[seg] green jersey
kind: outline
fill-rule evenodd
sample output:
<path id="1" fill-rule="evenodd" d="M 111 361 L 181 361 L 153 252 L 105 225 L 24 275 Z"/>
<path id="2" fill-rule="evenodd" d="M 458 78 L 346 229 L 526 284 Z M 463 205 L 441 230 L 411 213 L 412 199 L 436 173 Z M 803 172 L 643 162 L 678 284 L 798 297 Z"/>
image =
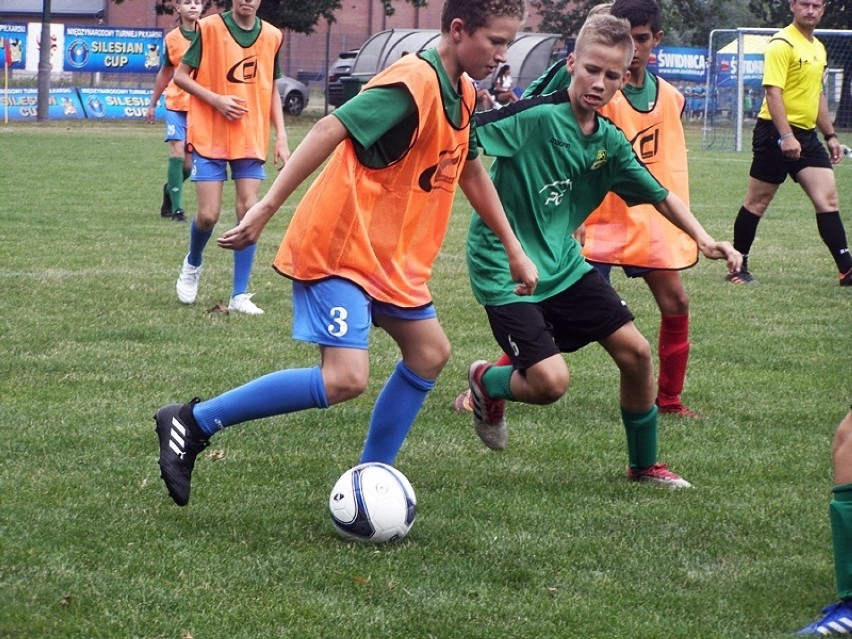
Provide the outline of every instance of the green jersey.
<path id="1" fill-rule="evenodd" d="M 367 164 L 375 168 L 388 166 L 397 160 L 399 153 L 406 150 L 415 131 L 417 123 L 416 111 L 417 106 L 408 90 L 402 85 L 375 87 L 362 91 L 333 112 L 346 128 L 351 136 L 364 150 L 362 154 Z M 469 118 L 469 114 L 463 113 L 460 92 L 451 83 L 444 69 L 436 49 L 428 49 L 417 54 L 434 68 L 440 84 L 443 102 L 451 120 L 459 127 Z M 475 159 L 479 154 L 472 134 L 467 159 Z M 463 78 L 462 82 L 469 81 Z"/>
<path id="2" fill-rule="evenodd" d="M 467 241 L 467 261 L 474 295 L 481 304 L 496 306 L 518 302 L 540 302 L 570 287 L 592 268 L 581 255 L 581 247 L 572 234 L 598 206 L 609 191 L 615 192 L 630 206 L 642 203 L 659 203 L 669 194 L 638 159 L 624 135 L 611 121 L 597 114 L 595 131 L 587 135 L 580 130 L 570 105 L 567 90 L 523 100 L 507 108 L 477 113 L 476 131 L 478 144 L 486 155 L 495 157 L 490 173 L 510 223 L 525 252 L 536 265 L 539 272 L 538 286 L 534 295 L 521 297 L 514 294 L 506 253 L 498 238 L 477 215 L 472 216 Z"/>
<path id="3" fill-rule="evenodd" d="M 246 30 L 239 26 L 233 17 L 232 11 L 226 11 L 220 15 L 234 39 L 241 47 L 250 47 L 257 39 L 261 29 L 261 20 L 256 17 L 254 25 L 251 30 Z M 196 37 L 197 31 L 190 36 L 192 42 L 181 60 L 193 69 L 198 69 L 203 53 L 203 47 L 202 38 Z M 277 54 L 274 63 L 274 78 L 277 79 L 282 77 Z"/>

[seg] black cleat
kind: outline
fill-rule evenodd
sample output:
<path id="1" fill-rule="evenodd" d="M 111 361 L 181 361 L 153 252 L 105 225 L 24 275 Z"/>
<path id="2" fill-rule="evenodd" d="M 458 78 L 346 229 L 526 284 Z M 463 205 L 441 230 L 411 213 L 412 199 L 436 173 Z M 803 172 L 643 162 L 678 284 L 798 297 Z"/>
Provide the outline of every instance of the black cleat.
<path id="1" fill-rule="evenodd" d="M 178 222 L 186 222 L 185 212 L 181 209 L 177 209 L 171 216 L 171 220 Z"/>
<path id="2" fill-rule="evenodd" d="M 164 183 L 163 188 L 163 198 L 160 211 L 161 217 L 166 218 L 172 218 L 171 199 L 169 194 L 168 183 Z"/>
<path id="3" fill-rule="evenodd" d="M 197 455 L 210 444 L 200 430 L 192 414 L 192 406 L 200 400 L 195 399 L 187 404 L 170 404 L 159 409 L 154 417 L 160 446 L 159 463 L 162 478 L 170 495 L 177 505 L 184 506 L 189 502 L 191 484 L 191 476 Z"/>

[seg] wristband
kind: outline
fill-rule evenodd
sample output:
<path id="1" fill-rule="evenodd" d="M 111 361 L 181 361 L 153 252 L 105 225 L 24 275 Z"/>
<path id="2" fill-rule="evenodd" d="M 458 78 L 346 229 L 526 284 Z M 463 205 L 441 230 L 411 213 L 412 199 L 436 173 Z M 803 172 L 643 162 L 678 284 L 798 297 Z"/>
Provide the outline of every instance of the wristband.
<path id="1" fill-rule="evenodd" d="M 783 140 L 794 136 L 793 132 L 790 132 L 783 134 L 778 138 L 777 143 L 780 146 Z"/>
<path id="2" fill-rule="evenodd" d="M 837 135 L 836 132 L 834 133 L 829 133 L 824 135 L 824 141 L 827 142 L 831 139 L 833 138 L 837 139 Z"/>

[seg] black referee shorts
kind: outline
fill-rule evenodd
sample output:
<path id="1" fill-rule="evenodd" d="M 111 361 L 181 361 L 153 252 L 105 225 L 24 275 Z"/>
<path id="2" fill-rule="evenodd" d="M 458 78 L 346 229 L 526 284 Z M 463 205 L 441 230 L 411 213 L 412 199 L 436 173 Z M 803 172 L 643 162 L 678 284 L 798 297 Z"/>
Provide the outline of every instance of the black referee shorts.
<path id="1" fill-rule="evenodd" d="M 771 120 L 758 119 L 753 132 L 753 158 L 749 175 L 758 180 L 772 184 L 782 184 L 788 175 L 798 182 L 797 175 L 802 169 L 810 167 L 832 168 L 831 162 L 825 147 L 820 141 L 815 129 L 808 130 L 792 127 L 792 132 L 801 146 L 801 154 L 798 160 L 790 160 L 784 156 L 778 143 L 779 133 Z"/>

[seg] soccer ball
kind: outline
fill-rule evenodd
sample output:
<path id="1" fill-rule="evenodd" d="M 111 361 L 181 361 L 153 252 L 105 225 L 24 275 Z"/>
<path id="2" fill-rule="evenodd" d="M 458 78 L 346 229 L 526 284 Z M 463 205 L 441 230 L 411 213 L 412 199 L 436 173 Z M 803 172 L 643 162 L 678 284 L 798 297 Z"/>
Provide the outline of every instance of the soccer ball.
<path id="1" fill-rule="evenodd" d="M 389 465 L 377 462 L 368 462 L 356 466 L 343 473 L 332 489 L 329 499 L 329 514 L 338 533 L 347 540 L 380 543 L 396 541 L 406 536 L 414 522 L 416 514 L 416 496 L 408 480 L 401 472 Z"/>

